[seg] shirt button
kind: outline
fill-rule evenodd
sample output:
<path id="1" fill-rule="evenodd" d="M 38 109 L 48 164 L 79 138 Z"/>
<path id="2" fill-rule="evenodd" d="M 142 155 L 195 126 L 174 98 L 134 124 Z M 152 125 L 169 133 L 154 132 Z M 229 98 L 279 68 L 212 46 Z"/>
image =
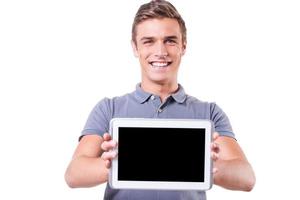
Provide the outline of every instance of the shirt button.
<path id="1" fill-rule="evenodd" d="M 152 99 L 150 100 L 154 100 L 155 98 L 155 96 L 153 94 L 150 98 Z"/>
<path id="2" fill-rule="evenodd" d="M 162 109 L 158 109 L 158 112 L 161 113 L 162 111 Z"/>

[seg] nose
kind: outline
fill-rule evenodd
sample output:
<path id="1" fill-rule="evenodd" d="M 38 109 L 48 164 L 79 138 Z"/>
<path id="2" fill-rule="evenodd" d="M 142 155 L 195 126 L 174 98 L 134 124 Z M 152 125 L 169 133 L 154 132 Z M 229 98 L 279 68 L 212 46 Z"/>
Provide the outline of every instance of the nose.
<path id="1" fill-rule="evenodd" d="M 156 45 L 155 52 L 155 56 L 160 57 L 166 57 L 168 54 L 167 48 L 166 47 L 164 43 L 165 42 L 158 42 Z"/>

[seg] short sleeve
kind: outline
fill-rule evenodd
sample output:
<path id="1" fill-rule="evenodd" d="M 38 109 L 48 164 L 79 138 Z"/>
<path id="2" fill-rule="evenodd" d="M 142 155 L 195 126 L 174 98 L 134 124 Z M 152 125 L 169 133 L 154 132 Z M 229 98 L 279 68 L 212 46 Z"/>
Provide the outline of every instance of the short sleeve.
<path id="1" fill-rule="evenodd" d="M 109 124 L 111 117 L 111 113 L 109 103 L 110 100 L 108 98 L 104 98 L 95 106 L 89 115 L 83 130 L 82 130 L 80 138 L 79 136 L 79 141 L 83 136 L 88 135 L 96 134 L 98 135 L 103 136 L 103 134 L 109 131 Z"/>
<path id="2" fill-rule="evenodd" d="M 219 133 L 222 136 L 226 136 L 230 137 L 235 138 L 235 136 L 233 132 L 232 127 L 230 123 L 229 119 L 225 113 L 217 104 L 213 103 L 211 103 L 210 106 L 210 119 L 214 124 L 215 131 Z"/>

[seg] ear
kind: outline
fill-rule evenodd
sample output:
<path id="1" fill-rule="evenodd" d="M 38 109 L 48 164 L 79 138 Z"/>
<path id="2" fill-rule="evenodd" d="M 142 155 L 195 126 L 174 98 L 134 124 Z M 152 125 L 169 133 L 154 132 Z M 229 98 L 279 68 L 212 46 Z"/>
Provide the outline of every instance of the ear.
<path id="1" fill-rule="evenodd" d="M 139 56 L 139 55 L 136 44 L 135 43 L 132 39 L 131 41 L 131 45 L 133 50 L 134 56 L 138 58 Z"/>
<path id="2" fill-rule="evenodd" d="M 183 49 L 181 54 L 182 56 L 185 55 L 186 49 L 186 47 L 187 43 L 185 41 L 182 46 Z"/>

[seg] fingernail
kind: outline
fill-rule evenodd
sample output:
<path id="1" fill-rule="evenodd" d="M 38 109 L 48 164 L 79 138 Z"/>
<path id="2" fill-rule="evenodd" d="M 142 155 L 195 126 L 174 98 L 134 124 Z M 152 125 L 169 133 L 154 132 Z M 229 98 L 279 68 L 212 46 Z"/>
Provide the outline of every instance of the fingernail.
<path id="1" fill-rule="evenodd" d="M 116 150 L 112 152 L 112 156 L 115 158 L 117 156 L 118 152 Z"/>
<path id="2" fill-rule="evenodd" d="M 217 173 L 218 171 L 218 169 L 217 168 L 213 168 L 213 173 Z"/>

